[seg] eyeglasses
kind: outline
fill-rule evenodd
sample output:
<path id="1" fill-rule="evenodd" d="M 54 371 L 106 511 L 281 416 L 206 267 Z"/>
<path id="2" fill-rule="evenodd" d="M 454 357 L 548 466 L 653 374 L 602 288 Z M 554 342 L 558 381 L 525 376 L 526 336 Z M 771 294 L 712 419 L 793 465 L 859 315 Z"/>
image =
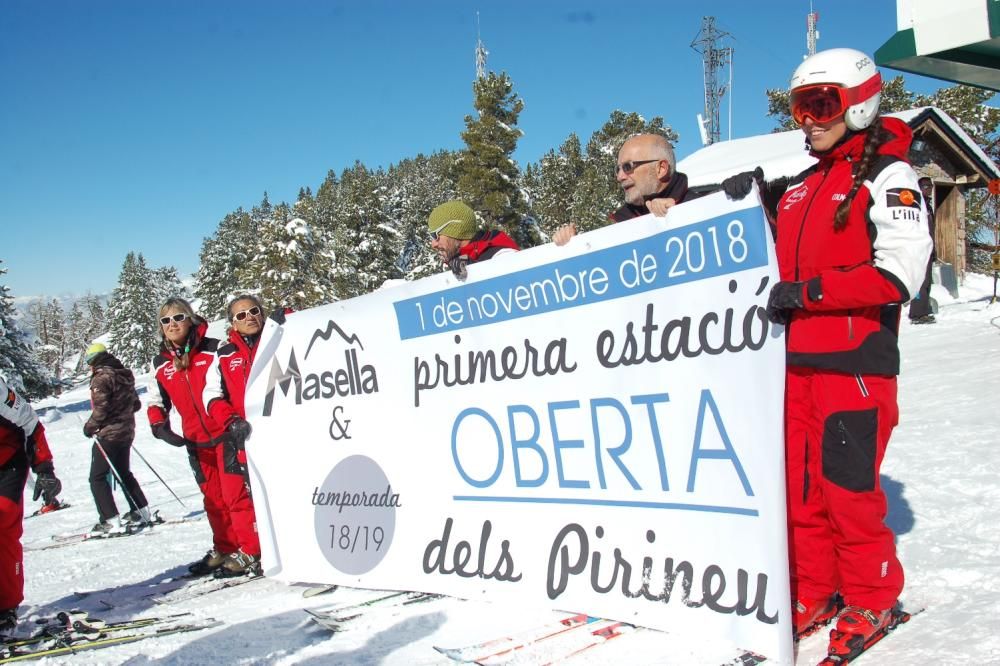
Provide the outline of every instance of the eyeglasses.
<path id="1" fill-rule="evenodd" d="M 657 162 L 661 160 L 655 159 L 647 160 L 629 161 L 616 165 L 615 172 L 616 176 L 619 170 L 628 175 L 632 174 L 637 167 L 648 163 Z"/>
<path id="2" fill-rule="evenodd" d="M 259 307 L 254 306 L 247 310 L 238 312 L 233 315 L 233 319 L 237 321 L 242 321 L 246 319 L 248 315 L 256 317 L 260 315 L 261 311 Z"/>
<path id="3" fill-rule="evenodd" d="M 166 326 L 173 322 L 179 323 L 184 321 L 184 320 L 188 319 L 188 315 L 184 313 L 177 313 L 170 316 L 164 316 L 159 319 L 161 325 Z"/>
<path id="4" fill-rule="evenodd" d="M 437 241 L 440 236 L 440 232 L 454 222 L 458 222 L 460 220 L 449 220 L 437 228 L 431 231 L 430 234 L 432 241 Z"/>
<path id="5" fill-rule="evenodd" d="M 790 111 L 795 122 L 801 126 L 808 117 L 816 123 L 825 123 L 836 119 L 845 113 L 850 106 L 865 101 L 880 91 L 882 82 L 880 74 L 876 73 L 873 77 L 853 88 L 847 88 L 834 84 L 823 84 L 809 85 L 794 89 L 790 92 Z"/>

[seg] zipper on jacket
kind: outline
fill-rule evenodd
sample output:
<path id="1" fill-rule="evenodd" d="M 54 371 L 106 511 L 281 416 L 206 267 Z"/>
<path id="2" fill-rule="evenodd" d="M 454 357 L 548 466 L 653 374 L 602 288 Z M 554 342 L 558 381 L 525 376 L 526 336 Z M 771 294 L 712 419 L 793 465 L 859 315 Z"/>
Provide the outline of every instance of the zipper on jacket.
<path id="1" fill-rule="evenodd" d="M 804 471 L 803 492 L 802 501 L 804 505 L 807 501 L 810 481 L 808 463 L 809 465 L 809 450 L 808 437 L 805 438 L 805 462 Z"/>
<path id="2" fill-rule="evenodd" d="M 841 444 L 846 447 L 847 444 L 847 438 L 848 436 L 846 428 L 842 419 L 838 419 L 838 430 L 840 434 L 841 438 Z"/>
<path id="3" fill-rule="evenodd" d="M 183 371 L 185 380 L 195 413 L 198 418 L 199 422 L 209 439 L 208 443 L 213 445 L 217 444 L 214 437 L 211 434 L 197 407 L 197 403 L 194 396 L 193 389 L 190 383 L 187 368 Z"/>
<path id="4" fill-rule="evenodd" d="M 851 340 L 853 339 L 853 316 L 850 311 L 848 311 L 847 322 L 847 329 L 848 339 Z"/>
<path id="5" fill-rule="evenodd" d="M 801 246 L 801 242 L 811 206 L 815 200 L 816 196 L 821 188 L 833 167 L 831 166 L 829 170 L 824 171 L 820 182 L 810 198 L 802 217 L 799 232 L 796 242 L 795 261 L 795 281 L 799 281 L 799 272 L 800 264 L 799 257 Z"/>

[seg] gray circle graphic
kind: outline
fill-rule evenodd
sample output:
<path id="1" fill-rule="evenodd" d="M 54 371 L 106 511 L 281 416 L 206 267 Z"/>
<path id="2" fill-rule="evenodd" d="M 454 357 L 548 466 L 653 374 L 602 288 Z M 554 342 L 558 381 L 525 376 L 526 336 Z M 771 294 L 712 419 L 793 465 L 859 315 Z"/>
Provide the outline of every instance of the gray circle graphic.
<path id="1" fill-rule="evenodd" d="M 396 519 L 396 507 L 401 506 L 401 496 L 393 490 L 382 468 L 371 458 L 360 454 L 345 458 L 337 464 L 318 489 L 313 491 L 314 521 L 317 542 L 326 559 L 340 572 L 352 575 L 364 574 L 376 567 L 386 555 L 391 545 Z"/>

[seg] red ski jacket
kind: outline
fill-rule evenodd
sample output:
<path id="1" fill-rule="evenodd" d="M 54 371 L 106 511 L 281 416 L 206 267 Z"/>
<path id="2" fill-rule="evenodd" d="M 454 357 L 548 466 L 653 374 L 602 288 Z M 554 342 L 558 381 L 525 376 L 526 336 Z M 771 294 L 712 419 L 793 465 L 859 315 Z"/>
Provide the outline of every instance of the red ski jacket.
<path id="1" fill-rule="evenodd" d="M 183 437 L 198 445 L 212 446 L 220 442 L 225 432 L 225 422 L 219 422 L 206 413 L 203 401 L 203 394 L 207 375 L 219 343 L 215 338 L 204 337 L 208 325 L 203 322 L 196 328 L 191 347 L 189 368 L 183 370 L 175 369 L 173 362 L 173 354 L 162 344 L 160 353 L 152 361 L 152 377 L 147 414 L 151 427 L 167 422 L 170 410 L 175 408 L 181 419 Z"/>
<path id="2" fill-rule="evenodd" d="M 503 250 L 511 250 L 516 251 L 521 250 L 516 242 L 505 233 L 501 231 L 494 230 L 477 234 L 470 242 L 459 249 L 459 253 L 467 257 L 469 264 L 489 259 Z"/>
<path id="3" fill-rule="evenodd" d="M 919 291 L 932 245 L 927 229 L 926 212 L 915 173 L 905 159 L 913 136 L 908 126 L 898 119 L 883 117 L 880 121 L 894 137 L 881 146 L 866 180 L 854 197 L 846 227 L 834 230 L 834 213 L 852 187 L 852 170 L 861 158 L 866 132 L 856 133 L 824 154 L 814 154 L 820 163 L 793 179 L 778 205 L 776 249 L 781 280 L 803 282 L 819 278 L 822 296 L 818 301 L 805 296 L 805 309 L 795 310 L 787 330 L 788 364 L 852 373 L 895 376 L 899 371 L 898 330 L 900 305 Z"/>
<path id="4" fill-rule="evenodd" d="M 203 398 L 205 402 L 206 411 L 218 422 L 227 424 L 235 415 L 245 419 L 245 394 L 250 370 L 256 351 L 256 344 L 251 348 L 237 331 L 230 329 L 228 342 L 218 347 L 213 363 L 208 372 Z"/>
<path id="5" fill-rule="evenodd" d="M 33 409 L 28 402 L 6 384 L 0 376 L 0 465 L 5 464 L 22 450 L 31 466 L 37 472 L 40 465 L 52 462 L 52 456 L 45 434 L 45 430 Z"/>

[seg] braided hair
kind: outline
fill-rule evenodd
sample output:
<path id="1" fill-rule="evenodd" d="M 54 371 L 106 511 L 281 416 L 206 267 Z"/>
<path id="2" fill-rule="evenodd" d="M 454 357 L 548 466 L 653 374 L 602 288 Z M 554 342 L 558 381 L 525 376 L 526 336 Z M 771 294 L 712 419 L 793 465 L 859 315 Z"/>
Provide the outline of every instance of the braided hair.
<path id="1" fill-rule="evenodd" d="M 881 120 L 878 116 L 867 130 L 861 157 L 853 170 L 853 184 L 845 199 L 839 204 L 834 217 L 834 231 L 842 231 L 846 226 L 854 197 L 870 173 L 878 153 L 878 149 L 885 143 L 893 138 L 893 134 L 884 128 Z"/>

